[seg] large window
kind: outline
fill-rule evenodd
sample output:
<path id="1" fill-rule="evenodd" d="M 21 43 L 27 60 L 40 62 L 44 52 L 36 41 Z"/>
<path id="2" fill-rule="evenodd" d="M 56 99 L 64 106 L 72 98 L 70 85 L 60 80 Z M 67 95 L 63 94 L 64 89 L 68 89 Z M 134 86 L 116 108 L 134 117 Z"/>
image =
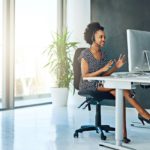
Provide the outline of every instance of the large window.
<path id="1" fill-rule="evenodd" d="M 28 100 L 28 104 L 32 101 L 34 96 L 36 99 L 35 103 L 38 103 L 38 100 L 41 100 L 41 96 L 43 103 L 46 99 L 42 97 L 44 97 L 49 94 L 49 90 L 52 85 L 53 87 L 53 76 L 49 73 L 47 68 L 44 68 L 44 66 L 47 62 L 46 57 L 43 52 L 48 46 L 52 40 L 51 35 L 52 33 L 56 32 L 57 26 L 57 0 L 16 0 L 15 13 L 15 70 L 15 100 L 16 98 L 15 106 L 17 106 L 19 102 L 23 106 L 23 100 Z M 51 100 L 48 98 L 49 102 Z"/>
<path id="2" fill-rule="evenodd" d="M 0 0 L 0 109 L 2 106 L 1 104 L 2 100 L 2 34 L 3 36 L 2 29 L 2 0 Z"/>

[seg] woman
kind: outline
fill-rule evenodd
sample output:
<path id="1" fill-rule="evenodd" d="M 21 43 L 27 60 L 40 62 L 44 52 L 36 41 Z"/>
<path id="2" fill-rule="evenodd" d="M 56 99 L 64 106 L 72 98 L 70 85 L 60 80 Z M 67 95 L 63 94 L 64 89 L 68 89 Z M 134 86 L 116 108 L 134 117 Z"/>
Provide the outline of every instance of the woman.
<path id="1" fill-rule="evenodd" d="M 105 38 L 104 27 L 103 27 L 97 22 L 92 22 L 94 23 L 90 23 L 85 30 L 84 34 L 84 38 L 87 43 L 90 44 L 90 48 L 86 49 L 81 55 L 81 68 L 82 78 L 85 77 L 107 76 L 108 76 L 112 74 L 112 73 L 116 71 L 120 68 L 125 64 L 125 55 L 119 55 L 121 56 L 117 59 L 119 60 L 111 60 L 107 61 L 105 53 L 103 52 L 101 48 L 104 46 L 105 42 Z M 144 121 L 150 124 L 150 114 L 140 106 L 136 100 L 130 95 L 132 95 L 129 90 L 124 90 L 124 98 L 134 107 L 135 107 L 139 114 L 138 117 L 142 122 L 143 124 L 144 122 Z M 113 89 L 104 88 L 103 85 L 98 83 L 98 81 L 89 81 L 81 79 L 80 84 L 80 90 L 84 89 L 94 91 L 104 92 L 108 92 L 114 96 L 115 96 L 115 90 Z M 124 138 L 126 138 L 127 142 L 130 142 L 129 138 L 128 140 L 127 138 L 126 131 L 124 131 Z"/>

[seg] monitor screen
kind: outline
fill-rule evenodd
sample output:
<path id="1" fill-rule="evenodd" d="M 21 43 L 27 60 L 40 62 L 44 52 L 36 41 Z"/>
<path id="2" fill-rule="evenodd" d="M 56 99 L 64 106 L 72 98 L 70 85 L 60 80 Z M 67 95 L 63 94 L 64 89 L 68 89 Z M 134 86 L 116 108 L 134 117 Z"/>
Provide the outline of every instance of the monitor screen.
<path id="1" fill-rule="evenodd" d="M 145 72 L 150 71 L 150 32 L 144 31 L 134 30 L 128 29 L 127 32 L 127 40 L 128 54 L 128 58 L 129 72 L 139 72 L 143 71 Z"/>

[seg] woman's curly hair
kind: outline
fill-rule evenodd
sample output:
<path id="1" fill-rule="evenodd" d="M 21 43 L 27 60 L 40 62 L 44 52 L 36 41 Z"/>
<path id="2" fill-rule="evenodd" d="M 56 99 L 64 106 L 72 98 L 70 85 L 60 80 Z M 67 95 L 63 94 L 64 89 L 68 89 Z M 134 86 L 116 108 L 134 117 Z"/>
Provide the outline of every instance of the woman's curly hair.
<path id="1" fill-rule="evenodd" d="M 104 27 L 100 25 L 101 24 L 97 22 L 93 22 L 89 24 L 88 24 L 84 32 L 84 38 L 87 43 L 91 45 L 92 44 L 94 40 L 94 36 L 96 32 L 96 31 L 100 30 L 104 31 Z"/>

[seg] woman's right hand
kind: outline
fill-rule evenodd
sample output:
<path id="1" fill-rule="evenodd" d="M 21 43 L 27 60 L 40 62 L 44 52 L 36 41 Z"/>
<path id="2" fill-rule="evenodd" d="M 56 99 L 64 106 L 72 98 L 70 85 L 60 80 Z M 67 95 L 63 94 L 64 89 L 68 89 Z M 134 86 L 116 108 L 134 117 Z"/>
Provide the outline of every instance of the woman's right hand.
<path id="1" fill-rule="evenodd" d="M 105 72 L 109 70 L 112 66 L 114 62 L 111 60 L 102 68 L 101 68 L 103 72 Z"/>

